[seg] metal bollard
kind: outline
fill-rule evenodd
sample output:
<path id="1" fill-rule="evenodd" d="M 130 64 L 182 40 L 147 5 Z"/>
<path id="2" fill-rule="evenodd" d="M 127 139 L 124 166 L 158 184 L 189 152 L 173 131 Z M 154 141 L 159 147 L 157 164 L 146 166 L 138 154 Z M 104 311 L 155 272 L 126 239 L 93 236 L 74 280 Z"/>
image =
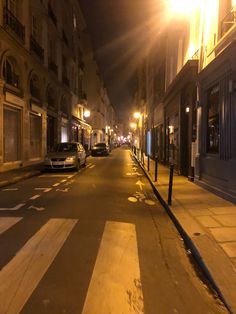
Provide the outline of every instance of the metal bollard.
<path id="1" fill-rule="evenodd" d="M 170 166 L 169 182 L 168 198 L 168 205 L 171 205 L 172 203 L 172 194 L 173 178 L 174 166 L 172 163 Z"/>
<path id="2" fill-rule="evenodd" d="M 148 173 L 150 169 L 150 156 L 148 154 L 147 158 L 148 156 Z"/>
<path id="3" fill-rule="evenodd" d="M 158 157 L 155 157 L 155 182 L 157 182 L 157 178 L 158 168 Z"/>

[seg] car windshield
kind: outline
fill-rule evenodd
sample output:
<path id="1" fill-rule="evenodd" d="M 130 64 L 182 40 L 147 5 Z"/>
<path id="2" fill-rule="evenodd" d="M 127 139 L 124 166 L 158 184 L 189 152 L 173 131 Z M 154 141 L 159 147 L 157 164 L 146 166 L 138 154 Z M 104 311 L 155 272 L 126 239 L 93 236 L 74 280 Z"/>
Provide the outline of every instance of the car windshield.
<path id="1" fill-rule="evenodd" d="M 76 152 L 77 150 L 77 145 L 74 143 L 62 143 L 55 145 L 55 146 L 53 150 L 53 152 Z"/>
<path id="2" fill-rule="evenodd" d="M 95 147 L 106 147 L 106 144 L 104 143 L 99 143 L 95 144 Z"/>

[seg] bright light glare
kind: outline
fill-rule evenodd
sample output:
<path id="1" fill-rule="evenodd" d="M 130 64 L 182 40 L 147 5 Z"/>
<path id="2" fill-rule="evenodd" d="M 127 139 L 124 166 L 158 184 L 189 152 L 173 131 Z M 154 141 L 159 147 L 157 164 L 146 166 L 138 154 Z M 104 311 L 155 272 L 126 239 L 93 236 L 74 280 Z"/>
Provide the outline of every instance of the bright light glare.
<path id="1" fill-rule="evenodd" d="M 134 116 L 135 119 L 138 119 L 140 116 L 140 112 L 135 112 L 133 116 Z"/>
<path id="2" fill-rule="evenodd" d="M 193 10 L 200 6 L 200 4 L 201 0 L 168 0 L 168 6 L 169 12 L 173 15 L 179 14 L 182 15 L 186 15 L 192 13 Z"/>
<path id="3" fill-rule="evenodd" d="M 85 110 L 84 113 L 84 117 L 86 118 L 90 117 L 90 111 L 89 110 Z"/>
<path id="4" fill-rule="evenodd" d="M 130 123 L 130 127 L 134 129 L 136 128 L 136 123 Z"/>

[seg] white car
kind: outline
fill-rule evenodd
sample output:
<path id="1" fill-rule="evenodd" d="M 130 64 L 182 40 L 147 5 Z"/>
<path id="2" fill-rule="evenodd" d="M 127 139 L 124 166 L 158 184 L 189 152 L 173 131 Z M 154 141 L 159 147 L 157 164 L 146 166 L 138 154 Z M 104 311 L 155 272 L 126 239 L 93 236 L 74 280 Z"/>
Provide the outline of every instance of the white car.
<path id="1" fill-rule="evenodd" d="M 52 152 L 49 152 L 46 156 L 44 162 L 44 170 L 61 169 L 73 169 L 78 170 L 82 165 L 85 166 L 86 164 L 86 153 L 84 148 L 80 143 L 74 142 L 66 142 L 62 143 L 56 144 Z"/>

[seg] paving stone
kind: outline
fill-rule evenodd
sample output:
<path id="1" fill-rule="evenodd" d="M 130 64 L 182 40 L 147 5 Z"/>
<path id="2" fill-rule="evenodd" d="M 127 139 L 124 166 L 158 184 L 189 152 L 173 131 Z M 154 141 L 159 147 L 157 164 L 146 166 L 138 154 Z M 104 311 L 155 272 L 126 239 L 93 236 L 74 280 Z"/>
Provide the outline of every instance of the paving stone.
<path id="1" fill-rule="evenodd" d="M 216 241 L 221 242 L 232 241 L 236 241 L 236 226 L 235 228 L 231 227 L 222 227 L 220 228 L 214 228 L 210 229 L 211 232 L 213 236 L 216 240 Z"/>
<path id="2" fill-rule="evenodd" d="M 216 215 L 212 217 L 217 220 L 217 221 L 221 223 L 221 225 L 225 226 L 226 227 L 236 227 L 236 214 L 231 214 L 233 215 Z"/>
<path id="3" fill-rule="evenodd" d="M 213 218 L 209 216 L 199 216 L 197 217 L 196 217 L 199 222 L 204 226 L 210 228 L 220 227 L 221 225 Z"/>
<path id="4" fill-rule="evenodd" d="M 212 215 L 212 211 L 211 213 L 208 209 L 205 208 L 204 210 L 203 208 L 201 209 L 197 208 L 193 209 L 192 208 L 187 211 L 189 211 L 191 215 L 196 216 L 210 216 Z"/>
<path id="5" fill-rule="evenodd" d="M 230 243 L 226 243 L 220 244 L 221 246 L 229 257 L 232 258 L 236 258 L 236 242 L 232 242 Z"/>
<path id="6" fill-rule="evenodd" d="M 229 206 L 225 207 L 219 206 L 221 207 L 213 207 L 209 209 L 216 215 L 227 214 L 236 214 L 236 206 Z"/>

